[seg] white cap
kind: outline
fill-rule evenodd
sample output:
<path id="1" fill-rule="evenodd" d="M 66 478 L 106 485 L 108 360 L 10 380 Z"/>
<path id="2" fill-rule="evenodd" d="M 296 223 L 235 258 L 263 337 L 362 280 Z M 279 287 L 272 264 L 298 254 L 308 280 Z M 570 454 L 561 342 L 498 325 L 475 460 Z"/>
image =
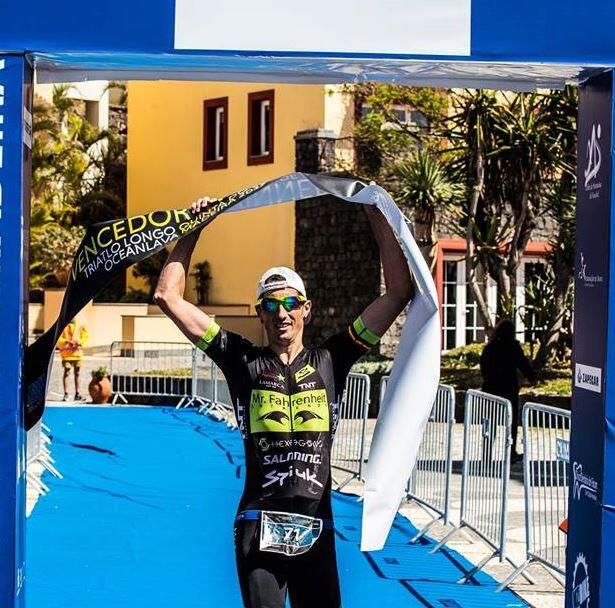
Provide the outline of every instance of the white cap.
<path id="1" fill-rule="evenodd" d="M 287 267 L 271 267 L 261 277 L 258 283 L 256 298 L 258 300 L 265 292 L 287 288 L 293 288 L 306 298 L 306 291 L 304 283 L 300 276 L 294 271 Z M 283 278 L 276 280 L 267 280 L 274 275 L 278 275 Z"/>

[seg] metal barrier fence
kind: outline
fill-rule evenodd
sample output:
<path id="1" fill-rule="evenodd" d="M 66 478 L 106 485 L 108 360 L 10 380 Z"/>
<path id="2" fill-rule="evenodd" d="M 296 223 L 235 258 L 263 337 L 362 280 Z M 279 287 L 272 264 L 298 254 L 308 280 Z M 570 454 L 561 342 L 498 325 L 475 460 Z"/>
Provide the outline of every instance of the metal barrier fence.
<path id="1" fill-rule="evenodd" d="M 525 461 L 526 561 L 518 567 L 505 555 L 507 495 L 510 472 L 511 405 L 508 400 L 475 390 L 466 392 L 462 476 L 460 525 L 449 532 L 431 551 L 436 552 L 464 527 L 473 531 L 494 550 L 459 581 L 464 583 L 496 556 L 517 568 L 497 589 L 507 587 L 519 574 L 532 581 L 523 571 L 533 563 L 541 563 L 557 578 L 556 573 L 565 574 L 565 537 L 558 526 L 567 516 L 568 482 L 568 445 L 570 430 L 570 413 L 538 404 L 526 404 L 523 414 Z M 237 426 L 225 377 L 206 354 L 188 343 L 172 343 L 123 341 L 112 343 L 110 350 L 110 366 L 114 404 L 119 398 L 126 402 L 125 395 L 181 397 L 177 407 L 199 406 L 199 413 L 211 415 L 233 427 Z M 453 453 L 453 436 L 455 396 L 452 386 L 440 385 L 418 451 L 416 464 L 407 484 L 407 497 L 428 510 L 432 518 L 409 542 L 414 542 L 427 533 L 436 522 L 450 523 L 450 499 Z M 365 374 L 349 373 L 336 424 L 337 430 L 331 454 L 331 467 L 349 475 L 337 486 L 341 488 L 354 479 L 361 479 L 366 455 L 366 425 L 370 400 L 370 378 Z M 37 434 L 29 435 L 27 463 L 35 462 L 34 452 L 44 467 L 60 477 L 45 446 L 37 447 Z M 42 493 L 49 489 L 38 479 L 29 475 L 28 480 Z M 384 398 L 388 377 L 384 376 L 380 385 L 380 400 Z"/>
<path id="2" fill-rule="evenodd" d="M 350 475 L 336 487 L 340 489 L 354 479 L 361 479 L 364 460 L 366 419 L 368 415 L 370 399 L 370 378 L 367 374 L 351 373 L 347 377 L 344 395 L 340 407 L 338 420 L 335 421 L 337 428 L 331 454 L 331 466 Z"/>
<path id="3" fill-rule="evenodd" d="M 217 400 L 217 368 L 202 350 L 191 344 L 191 363 L 190 394 L 182 396 L 175 409 L 179 409 L 194 406 L 201 408 L 209 406 Z"/>
<path id="4" fill-rule="evenodd" d="M 415 466 L 410 476 L 406 490 L 407 498 L 426 508 L 432 518 L 409 542 L 416 542 L 427 533 L 436 522 L 441 521 L 445 525 L 449 524 L 450 504 L 450 491 L 452 471 L 452 459 L 455 400 L 454 388 L 446 385 L 440 385 L 418 450 Z M 383 376 L 380 385 L 380 396 L 381 404 L 385 393 L 388 376 Z"/>
<path id="5" fill-rule="evenodd" d="M 195 357 L 196 363 L 194 370 L 194 382 L 193 386 L 194 396 L 186 405 L 190 405 L 195 402 L 199 407 L 199 413 L 210 415 L 217 419 L 226 423 L 229 428 L 237 428 L 237 423 L 231 401 L 230 393 L 224 376 L 220 369 L 200 349 L 196 349 Z"/>
<path id="6" fill-rule="evenodd" d="M 26 439 L 26 479 L 28 484 L 39 494 L 48 494 L 49 488 L 40 478 L 41 471 L 46 470 L 56 477 L 61 479 L 63 477 L 55 466 L 55 462 L 51 456 L 51 452 L 47 446 L 51 441 L 50 437 L 45 432 L 49 433 L 50 429 L 44 425 L 41 419 L 27 432 Z"/>
<path id="7" fill-rule="evenodd" d="M 118 341 L 112 343 L 110 349 L 110 371 L 114 404 L 120 399 L 127 404 L 125 395 L 152 396 L 161 396 L 166 397 L 179 396 L 183 399 L 190 399 L 193 395 L 193 373 L 195 362 L 195 348 L 189 343 Z"/>
<path id="8" fill-rule="evenodd" d="M 443 546 L 460 530 L 464 528 L 471 529 L 494 550 L 458 582 L 467 582 L 493 558 L 499 557 L 500 561 L 506 560 L 516 568 L 515 564 L 507 557 L 505 552 L 506 536 L 507 494 L 510 472 L 511 420 L 511 405 L 508 400 L 475 390 L 468 390 L 466 394 L 465 407 L 460 526 L 449 533 L 435 546 L 432 552 L 439 550 Z"/>
<path id="9" fill-rule="evenodd" d="M 226 383 L 220 371 L 204 352 L 189 343 L 172 342 L 115 341 L 111 344 L 109 353 L 110 361 L 110 373 L 114 405 L 119 400 L 128 403 L 126 395 L 146 397 L 180 397 L 176 409 L 193 406 L 199 407 L 199 413 L 210 414 L 232 426 L 236 426 Z"/>
<path id="10" fill-rule="evenodd" d="M 565 584 L 555 573 L 565 575 L 566 534 L 559 529 L 560 524 L 568 517 L 569 446 L 571 417 L 570 412 L 556 408 L 533 403 L 526 403 L 523 409 L 524 460 L 525 516 L 526 542 L 526 560 L 502 583 L 501 589 L 508 585 L 531 564 L 538 563 L 542 565 L 562 584 Z"/>

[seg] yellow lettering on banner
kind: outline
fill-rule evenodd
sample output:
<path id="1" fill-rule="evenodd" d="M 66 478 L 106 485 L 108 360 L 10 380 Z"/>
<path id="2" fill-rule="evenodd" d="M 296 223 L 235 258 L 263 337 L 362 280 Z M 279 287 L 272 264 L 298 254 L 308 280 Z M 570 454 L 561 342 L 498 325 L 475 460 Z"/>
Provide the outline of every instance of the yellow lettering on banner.
<path id="1" fill-rule="evenodd" d="M 129 234 L 131 235 L 135 233 L 139 232 L 144 229 L 147 224 L 147 218 L 143 215 L 138 215 L 128 219 L 129 227 Z M 142 222 L 140 226 L 135 228 L 134 222 L 138 220 Z"/>
<path id="2" fill-rule="evenodd" d="M 192 219 L 191 213 L 186 210 L 173 210 L 174 218 L 174 219 L 176 223 L 180 222 L 181 219 L 186 220 L 188 221 Z"/>
<path id="3" fill-rule="evenodd" d="M 111 230 L 111 226 L 105 226 L 99 230 L 97 235 L 96 236 L 96 241 L 98 244 L 98 246 L 104 248 L 104 247 L 108 247 L 114 242 L 110 239 L 105 243 L 103 243 L 101 237 L 102 237 L 102 233 L 108 230 Z"/>
<path id="4" fill-rule="evenodd" d="M 112 224 L 113 234 L 114 232 L 114 238 L 116 241 L 126 236 L 125 230 L 124 220 L 117 221 Z"/>
<path id="5" fill-rule="evenodd" d="M 102 248 L 108 247 L 112 242 L 112 240 L 103 243 L 101 239 L 103 232 L 111 230 L 110 226 L 104 226 L 98 233 L 96 237 L 97 240 L 97 244 Z"/>
<path id="6" fill-rule="evenodd" d="M 165 210 L 158 212 L 152 212 L 148 215 L 148 219 L 150 223 L 154 226 L 158 227 L 162 227 L 166 226 L 169 222 L 171 217 L 171 214 L 169 210 Z M 165 219 L 161 222 L 155 221 L 154 217 L 156 213 L 162 213 L 165 215 Z"/>
<path id="7" fill-rule="evenodd" d="M 77 264 L 79 272 L 82 273 L 85 267 L 86 263 L 86 262 L 83 250 L 79 253 L 79 255 L 77 259 Z"/>
<path id="8" fill-rule="evenodd" d="M 88 246 L 88 244 L 84 242 L 84 247 L 83 251 L 84 251 L 88 262 L 90 261 L 90 257 L 89 255 L 90 253 L 94 257 L 97 255 L 98 251 L 95 244 L 94 237 L 91 237 L 90 241 L 92 246 Z"/>

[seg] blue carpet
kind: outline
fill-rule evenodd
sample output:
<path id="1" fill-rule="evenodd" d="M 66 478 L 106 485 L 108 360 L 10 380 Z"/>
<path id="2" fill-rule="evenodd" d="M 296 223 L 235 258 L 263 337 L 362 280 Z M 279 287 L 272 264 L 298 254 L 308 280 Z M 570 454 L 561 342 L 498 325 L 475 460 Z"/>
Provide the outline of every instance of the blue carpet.
<path id="1" fill-rule="evenodd" d="M 240 435 L 193 412 L 179 412 L 165 408 L 70 408 L 48 408 L 44 421 L 51 427 L 53 456 L 65 479 L 44 478 L 52 493 L 40 499 L 27 525 L 27 608 L 146 608 L 242 606 L 235 576 L 232 535 L 235 510 L 242 488 L 243 456 Z M 454 584 L 472 565 L 452 550 L 429 556 L 430 540 L 412 546 L 406 543 L 416 530 L 409 521 L 398 515 L 385 550 L 363 555 L 359 550 L 361 507 L 354 496 L 335 494 L 338 559 L 345 608 L 384 606 L 451 608 L 520 608 L 528 605 L 510 592 L 494 594 L 495 580 L 481 573 L 465 586 Z"/>

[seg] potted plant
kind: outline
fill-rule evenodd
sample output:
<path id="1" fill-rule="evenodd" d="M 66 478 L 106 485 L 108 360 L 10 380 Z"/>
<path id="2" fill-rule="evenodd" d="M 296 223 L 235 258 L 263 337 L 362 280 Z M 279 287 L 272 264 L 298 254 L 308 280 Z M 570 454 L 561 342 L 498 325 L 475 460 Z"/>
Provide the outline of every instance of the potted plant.
<path id="1" fill-rule="evenodd" d="M 111 386 L 109 374 L 107 369 L 105 366 L 101 366 L 91 372 L 92 375 L 92 379 L 88 387 L 90 395 L 94 404 L 106 404 L 108 401 L 111 394 Z"/>

